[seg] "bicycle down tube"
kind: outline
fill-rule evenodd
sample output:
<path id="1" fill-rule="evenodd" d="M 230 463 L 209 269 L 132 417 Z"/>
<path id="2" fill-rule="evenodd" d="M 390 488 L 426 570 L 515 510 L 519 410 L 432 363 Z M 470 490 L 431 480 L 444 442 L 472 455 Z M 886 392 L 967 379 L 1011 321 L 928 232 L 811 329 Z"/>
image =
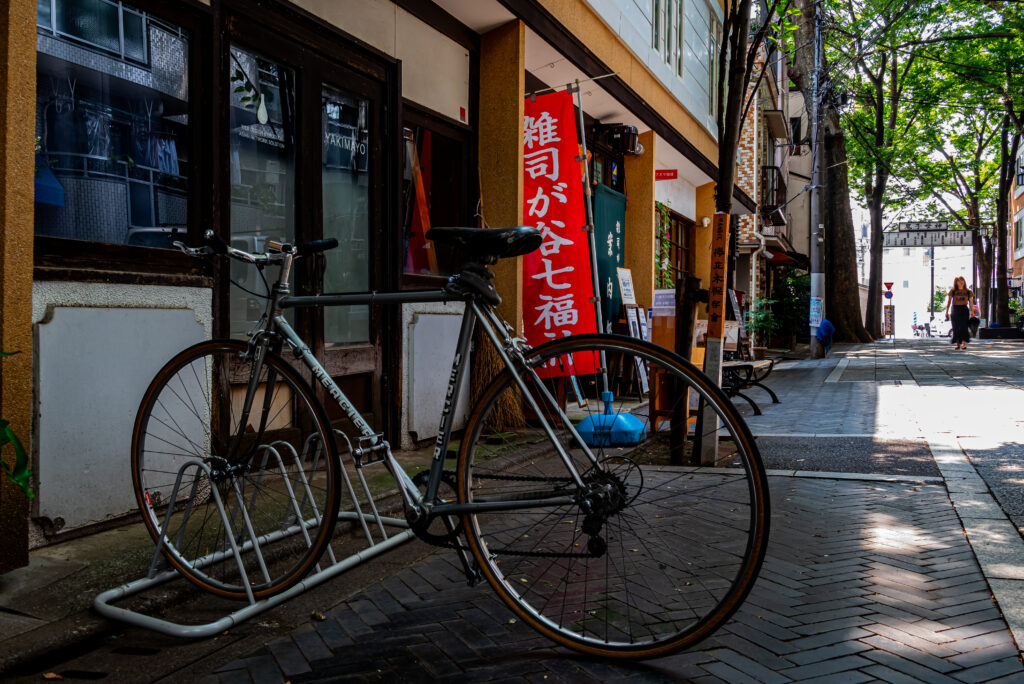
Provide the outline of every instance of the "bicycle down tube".
<path id="1" fill-rule="evenodd" d="M 471 295 L 462 299 L 466 304 L 446 393 L 438 435 L 435 443 L 425 496 L 421 495 L 417 487 L 393 459 L 389 447 L 385 446 L 385 456 L 407 504 L 437 515 L 469 513 L 475 511 L 513 510 L 569 502 L 572 497 L 564 496 L 528 500 L 483 502 L 464 504 L 450 503 L 434 504 L 440 484 L 444 460 L 459 399 L 458 392 L 467 365 L 468 353 L 477 322 L 481 323 L 482 330 L 519 387 L 528 405 L 540 418 L 540 423 L 577 487 L 585 487 L 581 476 L 565 449 L 546 420 L 536 398 L 517 368 L 517 362 L 525 371 L 547 405 L 552 408 L 559 420 L 568 427 L 591 464 L 597 464 L 597 459 L 579 436 L 555 399 L 546 388 L 534 369 L 523 360 L 521 353 L 514 353 L 515 358 L 511 358 L 507 350 L 517 350 L 512 339 L 506 333 L 504 341 L 498 336 L 505 324 L 488 307 L 481 308 Z M 281 308 L 320 307 L 383 303 L 415 303 L 446 302 L 458 298 L 445 291 L 429 291 L 341 294 L 282 297 L 278 302 Z M 376 447 L 378 435 L 362 417 L 315 357 L 310 348 L 291 327 L 281 313 L 274 316 L 274 325 L 293 347 L 304 363 L 365 439 Z"/>

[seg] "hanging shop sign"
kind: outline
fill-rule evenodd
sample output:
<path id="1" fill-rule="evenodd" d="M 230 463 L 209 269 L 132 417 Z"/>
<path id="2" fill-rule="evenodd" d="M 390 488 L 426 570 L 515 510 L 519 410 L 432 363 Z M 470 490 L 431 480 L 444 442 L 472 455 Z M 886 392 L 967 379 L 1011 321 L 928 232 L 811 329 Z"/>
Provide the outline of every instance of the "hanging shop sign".
<path id="1" fill-rule="evenodd" d="M 892 231 L 883 233 L 883 247 L 922 247 L 945 246 L 971 246 L 974 231 L 970 230 L 908 230 L 906 231 Z"/>
<path id="2" fill-rule="evenodd" d="M 936 230 L 948 230 L 949 228 L 948 221 L 926 221 L 922 222 L 898 222 L 898 230 L 903 231 Z"/>
<path id="3" fill-rule="evenodd" d="M 730 215 L 725 213 L 716 213 L 714 216 L 711 246 L 712 259 L 711 263 L 708 311 L 708 337 L 721 339 L 723 334 L 725 315 L 725 297 L 728 241 L 729 237 L 729 223 Z"/>
<path id="4" fill-rule="evenodd" d="M 543 238 L 540 248 L 523 258 L 523 309 L 525 336 L 534 345 L 571 335 L 596 331 L 595 307 L 592 301 L 593 285 L 583 192 L 583 176 L 577 158 L 579 147 L 572 97 L 570 92 L 563 91 L 529 98 L 525 101 L 523 146 L 524 156 L 524 222 L 540 230 Z M 577 359 L 577 372 L 587 372 Z"/>
<path id="5" fill-rule="evenodd" d="M 655 171 L 655 180 L 669 180 L 678 178 L 678 169 L 659 169 Z"/>

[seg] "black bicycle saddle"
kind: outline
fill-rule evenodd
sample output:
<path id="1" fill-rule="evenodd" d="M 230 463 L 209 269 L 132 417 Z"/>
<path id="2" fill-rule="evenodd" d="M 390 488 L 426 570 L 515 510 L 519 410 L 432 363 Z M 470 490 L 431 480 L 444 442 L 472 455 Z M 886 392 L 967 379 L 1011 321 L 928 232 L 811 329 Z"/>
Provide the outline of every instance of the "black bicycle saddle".
<path id="1" fill-rule="evenodd" d="M 542 240 L 541 233 L 536 228 L 525 226 L 485 229 L 469 227 L 437 227 L 428 231 L 425 237 L 436 242 L 454 247 L 465 254 L 472 261 L 488 264 L 496 263 L 498 259 L 519 256 L 529 253 L 540 247 Z"/>

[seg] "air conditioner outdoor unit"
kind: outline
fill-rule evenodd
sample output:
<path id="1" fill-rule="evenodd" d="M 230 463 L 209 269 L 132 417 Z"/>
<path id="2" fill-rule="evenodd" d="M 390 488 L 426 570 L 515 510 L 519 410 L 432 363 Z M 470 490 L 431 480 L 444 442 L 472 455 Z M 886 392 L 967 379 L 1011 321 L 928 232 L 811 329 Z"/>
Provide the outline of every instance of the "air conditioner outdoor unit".
<path id="1" fill-rule="evenodd" d="M 644 150 L 638 139 L 638 131 L 635 126 L 622 124 L 599 124 L 599 134 L 601 141 L 617 154 L 640 155 Z"/>

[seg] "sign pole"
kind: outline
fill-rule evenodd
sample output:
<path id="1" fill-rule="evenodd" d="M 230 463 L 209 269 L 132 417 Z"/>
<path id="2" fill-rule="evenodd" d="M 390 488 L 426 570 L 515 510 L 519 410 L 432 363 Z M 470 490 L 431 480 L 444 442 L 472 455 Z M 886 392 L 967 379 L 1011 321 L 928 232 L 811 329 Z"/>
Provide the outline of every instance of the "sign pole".
<path id="1" fill-rule="evenodd" d="M 587 224 L 584 229 L 588 236 L 588 241 L 591 259 L 593 299 L 598 332 L 611 332 L 605 330 L 602 312 L 596 248 L 596 236 L 593 216 L 592 197 L 584 123 L 582 108 L 581 90 L 579 86 L 579 80 L 574 83 L 566 85 L 567 89 L 575 95 L 576 102 L 579 142 L 581 153 L 577 160 L 583 164 L 584 177 L 583 181 L 585 212 Z"/>
<path id="2" fill-rule="evenodd" d="M 582 97 L 579 79 L 575 83 L 567 85 L 567 89 L 575 95 L 577 115 L 578 138 L 581 154 L 578 160 L 583 164 L 583 177 L 585 214 L 587 224 L 584 229 L 588 237 L 592 274 L 592 299 L 595 309 L 596 330 L 600 333 L 606 332 L 602 312 L 596 245 L 596 235 L 593 216 L 592 193 L 586 142 L 585 125 L 583 114 Z M 610 391 L 605 351 L 601 351 L 600 355 L 602 386 L 602 396 Z"/>
<path id="3" fill-rule="evenodd" d="M 935 317 L 934 315 L 935 273 L 935 269 L 934 246 L 929 248 L 930 254 L 930 276 L 931 280 L 930 293 L 930 322 L 933 322 Z"/>

